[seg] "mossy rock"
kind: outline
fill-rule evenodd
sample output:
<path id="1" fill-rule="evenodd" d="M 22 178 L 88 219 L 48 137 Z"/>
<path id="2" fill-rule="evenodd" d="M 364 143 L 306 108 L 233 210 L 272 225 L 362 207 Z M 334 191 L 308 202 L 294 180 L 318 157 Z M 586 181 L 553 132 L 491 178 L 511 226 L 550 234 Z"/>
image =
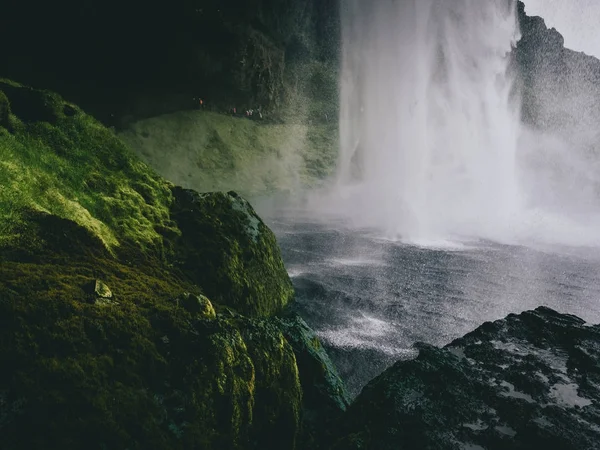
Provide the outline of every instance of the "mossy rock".
<path id="1" fill-rule="evenodd" d="M 75 107 L 54 96 L 9 83 L 8 96 L 11 105 L 20 104 L 10 117 L 13 130 L 0 133 L 0 384 L 0 448 L 8 450 L 61 448 L 68 449 L 271 449 L 294 450 L 300 431 L 302 390 L 294 351 L 278 326 L 266 319 L 241 317 L 237 312 L 263 317 L 279 311 L 294 297 L 274 236 L 245 200 L 232 193 L 199 194 L 174 187 L 138 160 L 115 135 Z"/>
<path id="2" fill-rule="evenodd" d="M 255 317 L 272 315 L 281 311 L 294 298 L 294 290 L 281 258 L 280 251 L 273 233 L 256 214 L 250 204 L 234 192 L 200 194 L 194 191 L 176 187 L 173 191 L 174 202 L 171 215 L 182 234 L 174 243 L 178 266 L 194 283 L 198 284 L 213 302 L 233 308 L 243 314 Z"/>
<path id="3" fill-rule="evenodd" d="M 65 111 L 74 111 L 73 107 L 68 107 L 62 99 L 57 94 L 45 91 L 22 86 L 15 83 L 0 81 L 0 88 L 10 100 L 13 113 L 18 116 L 21 120 L 28 123 L 41 121 L 55 124 L 60 117 L 65 115 Z"/>
<path id="4" fill-rule="evenodd" d="M 114 254 L 120 253 L 133 260 L 139 260 L 138 256 L 164 258 L 163 234 L 177 233 L 169 219 L 169 207 L 171 200 L 170 183 L 160 177 L 144 164 L 109 130 L 74 106 L 64 101 L 56 94 L 29 88 L 10 82 L 0 80 L 0 88 L 10 100 L 12 133 L 0 133 L 0 238 L 0 247 L 18 246 L 29 238 L 22 233 L 29 225 L 28 212 L 33 210 L 72 221 L 84 227 L 101 241 L 106 250 Z"/>
<path id="5" fill-rule="evenodd" d="M 212 304 L 208 298 L 202 295 L 196 295 L 188 293 L 183 293 L 177 300 L 180 305 L 185 309 L 192 314 L 209 319 L 213 319 L 216 318 L 216 313 L 214 308 Z"/>
<path id="6" fill-rule="evenodd" d="M 336 369 L 319 340 L 316 334 L 298 314 L 292 314 L 287 316 L 273 319 L 276 324 L 292 347 L 296 356 L 301 383 L 303 390 L 302 413 L 302 434 L 301 439 L 303 448 L 317 449 L 326 448 L 333 438 L 332 433 L 337 421 L 350 404 L 350 398 Z"/>
<path id="7" fill-rule="evenodd" d="M 34 264 L 3 261 L 0 265 L 0 381 L 0 431 L 3 449 L 158 449 L 231 449 L 252 448 L 293 449 L 298 432 L 302 393 L 293 350 L 277 327 L 243 318 L 206 318 L 188 311 L 176 301 L 178 290 L 194 288 L 164 274 L 159 277 L 108 260 L 78 265 Z M 99 277 L 109 286 L 117 303 L 101 304 L 89 302 L 85 287 Z M 35 433 L 31 433 L 31 424 L 35 424 Z"/>

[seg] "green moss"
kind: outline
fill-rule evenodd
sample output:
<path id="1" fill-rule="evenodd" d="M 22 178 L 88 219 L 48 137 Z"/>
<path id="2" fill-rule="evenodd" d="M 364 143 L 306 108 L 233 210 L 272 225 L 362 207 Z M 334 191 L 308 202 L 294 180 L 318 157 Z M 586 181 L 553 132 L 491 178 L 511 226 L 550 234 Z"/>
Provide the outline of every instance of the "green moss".
<path id="1" fill-rule="evenodd" d="M 274 236 L 245 200 L 233 193 L 200 194 L 171 186 L 140 162 L 110 131 L 55 95 L 1 82 L 16 115 L 10 115 L 10 129 L 0 128 L 0 380 L 0 431 L 3 449 L 186 449 L 295 449 L 298 434 L 302 394 L 294 351 L 277 326 L 262 319 L 241 318 L 233 309 L 259 317 L 279 312 L 294 296 Z"/>
<path id="2" fill-rule="evenodd" d="M 162 236 L 155 231 L 158 226 L 170 228 L 169 211 L 170 193 L 169 184 L 161 179 L 135 157 L 123 143 L 107 129 L 72 105 L 67 104 L 54 94 L 0 82 L 0 88 L 6 91 L 15 115 L 14 132 L 0 134 L 0 233 L 6 246 L 10 238 L 19 236 L 23 226 L 22 211 L 29 209 L 43 211 L 72 220 L 88 229 L 102 241 L 109 250 L 114 251 L 123 244 L 134 245 L 144 252 L 158 252 L 162 245 Z"/>
<path id="3" fill-rule="evenodd" d="M 194 287 L 167 276 L 148 273 L 108 260 L 96 259 L 93 264 L 82 263 L 77 266 L 51 264 L 47 265 L 3 262 L 0 268 L 0 390 L 0 430 L 5 449 L 56 448 L 71 449 L 84 448 L 176 449 L 193 448 L 256 448 L 293 449 L 298 430 L 301 390 L 293 351 L 276 327 L 246 319 L 205 318 L 187 310 L 176 300 L 184 289 L 193 292 Z M 92 301 L 85 287 L 96 278 L 103 279 L 110 288 L 116 303 L 102 306 Z M 31 423 L 36 423 L 36 433 L 30 433 Z"/>
<path id="4" fill-rule="evenodd" d="M 274 234 L 255 213 L 249 203 L 234 193 L 221 193 L 199 194 L 193 191 L 175 188 L 172 217 L 183 234 L 175 242 L 175 251 L 178 256 L 178 267 L 203 289 L 207 296 L 218 304 L 231 307 L 241 313 L 256 317 L 271 315 L 280 311 L 294 298 L 294 290 L 281 258 Z"/>

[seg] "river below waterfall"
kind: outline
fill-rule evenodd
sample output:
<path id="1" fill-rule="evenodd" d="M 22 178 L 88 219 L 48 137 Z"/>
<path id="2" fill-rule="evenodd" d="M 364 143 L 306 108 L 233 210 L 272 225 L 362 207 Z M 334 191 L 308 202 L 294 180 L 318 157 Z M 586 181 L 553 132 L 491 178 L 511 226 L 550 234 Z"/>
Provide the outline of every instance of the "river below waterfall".
<path id="1" fill-rule="evenodd" d="M 600 254 L 593 249 L 556 248 L 534 249 L 521 246 L 506 246 L 484 241 L 452 243 L 442 242 L 419 246 L 379 238 L 376 233 L 369 230 L 351 230 L 336 222 L 326 223 L 305 219 L 271 218 L 268 222 L 278 237 L 284 260 L 297 292 L 296 310 L 316 331 L 329 352 L 352 395 L 357 395 L 365 384 L 397 360 L 414 357 L 413 344 L 419 341 L 441 346 L 476 328 L 483 323 L 544 305 L 565 313 L 575 314 L 590 322 L 600 323 Z"/>

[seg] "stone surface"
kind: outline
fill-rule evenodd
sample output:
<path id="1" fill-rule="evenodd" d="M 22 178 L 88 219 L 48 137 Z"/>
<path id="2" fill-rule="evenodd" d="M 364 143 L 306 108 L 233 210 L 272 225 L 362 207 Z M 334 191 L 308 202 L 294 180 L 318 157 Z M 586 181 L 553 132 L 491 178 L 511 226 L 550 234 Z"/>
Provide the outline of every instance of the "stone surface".
<path id="1" fill-rule="evenodd" d="M 590 126 L 595 127 L 600 117 L 600 60 L 584 53 L 571 50 L 564 47 L 564 38 L 556 29 L 547 27 L 542 17 L 526 15 L 526 4 L 518 1 L 518 15 L 522 36 L 516 47 L 515 56 L 520 77 L 523 100 L 523 122 L 537 128 L 554 132 L 575 133 L 588 131 Z"/>
<path id="2" fill-rule="evenodd" d="M 534 449 L 600 449 L 600 326 L 589 326 L 577 317 L 560 314 L 547 308 L 540 308 L 484 325 L 442 349 L 423 344 L 419 344 L 420 355 L 413 361 L 398 362 L 366 386 L 341 422 L 343 436 L 334 448 L 339 449 Z"/>
<path id="3" fill-rule="evenodd" d="M 97 297 L 105 299 L 112 299 L 113 295 L 110 289 L 105 283 L 100 280 L 95 280 L 94 285 L 94 292 Z"/>
<path id="4" fill-rule="evenodd" d="M 171 217 L 181 231 L 181 235 L 173 242 L 176 258 L 175 263 L 189 278 L 192 282 L 202 287 L 205 294 L 215 303 L 233 308 L 240 313 L 254 317 L 271 315 L 281 311 L 294 297 L 294 290 L 281 258 L 280 251 L 273 233 L 256 214 L 249 203 L 233 192 L 200 194 L 194 191 L 176 187 L 173 191 L 174 200 Z"/>
<path id="5" fill-rule="evenodd" d="M 302 408 L 302 448 L 311 449 L 324 448 L 330 440 L 334 424 L 350 404 L 350 399 L 334 365 L 325 351 L 315 333 L 300 316 L 295 314 L 284 317 L 273 319 L 283 333 L 286 339 L 291 345 L 296 356 L 303 393 Z"/>

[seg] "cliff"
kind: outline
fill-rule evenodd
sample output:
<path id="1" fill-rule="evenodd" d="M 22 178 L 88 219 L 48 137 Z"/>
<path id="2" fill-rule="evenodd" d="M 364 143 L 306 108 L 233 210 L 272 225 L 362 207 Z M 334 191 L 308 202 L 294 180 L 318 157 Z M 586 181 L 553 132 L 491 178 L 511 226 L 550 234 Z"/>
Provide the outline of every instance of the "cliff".
<path id="1" fill-rule="evenodd" d="M 518 6 L 518 16 L 522 36 L 517 45 L 515 54 L 520 76 L 523 100 L 523 122 L 538 129 L 574 133 L 587 133 L 590 127 L 596 125 L 600 116 L 600 60 L 592 56 L 565 48 L 563 36 L 554 28 L 548 28 L 541 17 L 531 17 L 526 14 L 526 5 L 519 1 Z"/>

